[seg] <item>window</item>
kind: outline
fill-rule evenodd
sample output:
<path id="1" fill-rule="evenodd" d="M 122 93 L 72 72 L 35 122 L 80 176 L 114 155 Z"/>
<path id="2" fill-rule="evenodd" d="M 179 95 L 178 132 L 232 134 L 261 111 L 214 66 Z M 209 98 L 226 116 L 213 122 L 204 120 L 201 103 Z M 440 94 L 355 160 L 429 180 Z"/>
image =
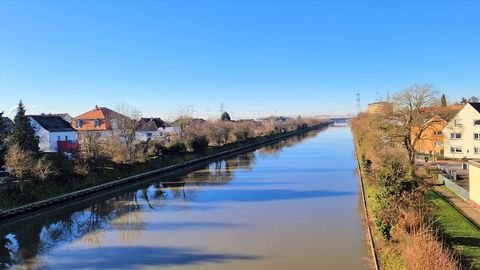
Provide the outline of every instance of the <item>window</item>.
<path id="1" fill-rule="evenodd" d="M 452 154 L 459 153 L 463 153 L 463 151 L 462 147 L 451 147 L 450 150 Z"/>
<path id="2" fill-rule="evenodd" d="M 462 120 L 461 119 L 458 119 L 454 120 L 454 125 L 458 127 L 461 127 L 462 125 Z"/>
<path id="3" fill-rule="evenodd" d="M 460 133 L 450 133 L 450 138 L 453 139 L 460 139 L 462 138 L 462 134 Z"/>
<path id="4" fill-rule="evenodd" d="M 150 138 L 152 137 L 152 133 L 147 133 L 147 137 Z"/>
<path id="5" fill-rule="evenodd" d="M 95 119 L 94 122 L 94 127 L 96 128 L 100 127 L 100 120 L 99 119 Z"/>
<path id="6" fill-rule="evenodd" d="M 68 136 L 65 136 L 65 141 L 68 141 Z"/>
<path id="7" fill-rule="evenodd" d="M 474 120 L 474 126 L 480 126 L 480 120 Z"/>
<path id="8" fill-rule="evenodd" d="M 441 136 L 442 135 L 442 131 L 434 131 L 434 135 L 437 136 Z"/>
<path id="9" fill-rule="evenodd" d="M 474 133 L 474 140 L 480 140 L 480 133 Z"/>
<path id="10" fill-rule="evenodd" d="M 474 154 L 480 154 L 480 147 L 474 147 Z"/>
<path id="11" fill-rule="evenodd" d="M 434 147 L 441 147 L 442 146 L 442 142 L 434 142 Z"/>
<path id="12" fill-rule="evenodd" d="M 82 126 L 82 121 L 83 120 L 79 119 L 77 120 L 76 121 L 76 128 L 81 128 Z"/>
<path id="13" fill-rule="evenodd" d="M 57 139 L 57 141 L 61 141 L 60 136 L 58 136 Z"/>

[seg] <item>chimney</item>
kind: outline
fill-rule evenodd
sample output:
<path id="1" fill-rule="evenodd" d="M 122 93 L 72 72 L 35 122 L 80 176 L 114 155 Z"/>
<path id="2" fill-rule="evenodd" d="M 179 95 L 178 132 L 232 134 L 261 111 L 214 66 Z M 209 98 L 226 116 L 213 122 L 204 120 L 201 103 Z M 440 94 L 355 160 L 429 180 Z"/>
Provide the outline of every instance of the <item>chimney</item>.
<path id="1" fill-rule="evenodd" d="M 95 105 L 95 110 L 99 110 L 99 109 L 98 105 Z"/>

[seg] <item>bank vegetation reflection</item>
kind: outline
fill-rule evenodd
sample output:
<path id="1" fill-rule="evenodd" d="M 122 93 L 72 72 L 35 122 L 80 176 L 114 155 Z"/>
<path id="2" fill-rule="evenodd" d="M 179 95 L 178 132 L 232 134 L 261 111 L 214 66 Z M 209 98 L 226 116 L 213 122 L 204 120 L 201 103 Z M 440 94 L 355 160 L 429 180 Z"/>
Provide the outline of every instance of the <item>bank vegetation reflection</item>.
<path id="1" fill-rule="evenodd" d="M 159 211 L 167 207 L 191 208 L 196 206 L 183 203 L 179 204 L 173 203 L 178 201 L 189 202 L 195 200 L 195 196 L 204 186 L 223 185 L 231 181 L 234 177 L 235 170 L 251 170 L 257 158 L 255 152 L 250 152 L 231 158 L 214 162 L 204 168 L 190 173 L 185 176 L 160 181 L 135 191 L 122 194 L 92 205 L 82 210 L 73 211 L 66 209 L 59 209 L 53 212 L 25 220 L 18 224 L 5 225 L 0 227 L 0 268 L 13 268 L 17 265 L 29 265 L 33 268 L 41 266 L 40 257 L 56 247 L 79 239 L 90 246 L 96 246 L 101 243 L 106 231 L 113 230 L 118 231 L 118 240 L 123 243 L 128 243 L 135 239 L 140 237 L 146 226 L 144 219 L 145 211 Z M 292 146 L 317 135 L 317 131 L 293 137 L 279 143 L 258 150 L 259 155 L 275 155 L 285 147 Z"/>

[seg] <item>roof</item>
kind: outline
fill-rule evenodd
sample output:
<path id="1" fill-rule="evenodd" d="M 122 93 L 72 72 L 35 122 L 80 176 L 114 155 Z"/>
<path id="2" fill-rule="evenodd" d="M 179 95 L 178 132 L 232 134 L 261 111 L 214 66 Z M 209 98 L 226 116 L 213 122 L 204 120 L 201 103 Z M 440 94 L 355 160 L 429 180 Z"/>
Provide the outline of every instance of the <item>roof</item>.
<path id="1" fill-rule="evenodd" d="M 156 117 L 158 118 L 150 117 L 152 118 L 142 118 L 141 117 L 140 122 L 145 122 L 145 123 L 149 122 L 153 122 L 156 126 L 157 128 L 164 127 L 168 126 L 167 123 L 160 118 Z"/>
<path id="2" fill-rule="evenodd" d="M 469 103 L 476 111 L 480 113 L 480 103 Z"/>
<path id="3" fill-rule="evenodd" d="M 166 127 L 168 126 L 164 121 L 159 118 L 155 118 L 151 117 L 153 118 L 141 118 L 138 124 L 137 131 L 156 131 L 161 127 L 165 128 Z"/>
<path id="4" fill-rule="evenodd" d="M 41 126 L 45 129 L 51 132 L 60 132 L 75 131 L 68 122 L 62 119 L 61 117 L 52 115 L 28 115 L 33 119 Z"/>
<path id="5" fill-rule="evenodd" d="M 123 117 L 123 115 L 117 112 L 105 107 L 101 107 L 95 106 L 95 108 L 91 110 L 73 118 L 75 120 L 80 119 L 84 120 L 105 119 L 110 119 L 118 117 Z"/>
<path id="6" fill-rule="evenodd" d="M 446 121 L 450 121 L 464 106 L 465 105 L 451 105 L 447 106 L 438 106 L 421 108 L 421 112 L 430 113 L 437 115 Z"/>
<path id="7" fill-rule="evenodd" d="M 12 125 L 14 124 L 12 120 L 10 118 L 6 117 L 2 117 L 3 120 L 5 125 Z"/>

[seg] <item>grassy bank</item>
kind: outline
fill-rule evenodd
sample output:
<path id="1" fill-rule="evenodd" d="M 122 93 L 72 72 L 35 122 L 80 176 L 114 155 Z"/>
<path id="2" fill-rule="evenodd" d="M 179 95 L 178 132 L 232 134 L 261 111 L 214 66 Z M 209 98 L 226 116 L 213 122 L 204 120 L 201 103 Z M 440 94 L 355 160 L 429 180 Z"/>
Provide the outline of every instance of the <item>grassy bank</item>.
<path id="1" fill-rule="evenodd" d="M 470 269 L 470 264 L 473 269 L 480 269 L 480 230 L 467 219 L 451 205 L 433 191 L 428 191 L 427 196 L 428 200 L 432 202 L 435 208 L 436 225 L 437 225 L 447 244 L 459 254 L 461 255 L 462 264 L 466 269 Z"/>
<path id="2" fill-rule="evenodd" d="M 372 228 L 371 232 L 372 232 L 373 241 L 375 242 L 375 251 L 377 254 L 381 269 L 399 270 L 406 269 L 401 255 L 393 246 L 389 246 L 383 239 L 380 233 L 376 230 L 375 225 L 373 220 L 367 220 L 368 225 Z M 365 195 L 365 199 L 367 206 L 367 211 L 370 218 L 373 217 L 373 210 L 377 209 L 378 205 L 376 199 L 376 195 L 379 193 L 378 188 L 368 181 L 366 181 L 367 177 L 367 174 L 364 169 L 366 167 L 362 163 L 362 159 L 358 158 L 358 152 L 356 152 L 357 159 L 359 163 L 359 167 L 364 187 Z M 358 148 L 357 144 L 355 139 L 356 150 Z"/>
<path id="3" fill-rule="evenodd" d="M 209 147 L 206 151 L 195 153 L 188 153 L 157 157 L 140 163 L 130 164 L 119 164 L 111 163 L 106 166 L 104 170 L 91 172 L 86 176 L 69 179 L 65 179 L 61 181 L 32 182 L 28 184 L 23 193 L 18 192 L 18 187 L 14 184 L 4 185 L 0 186 L 0 211 L 22 206 L 23 205 L 43 200 L 105 183 L 122 178 L 150 171 L 191 160 L 225 151 L 266 141 L 290 134 L 298 134 L 299 130 L 267 136 L 252 138 L 245 141 L 228 144 L 220 147 Z M 306 132 L 312 129 L 306 129 Z"/>

